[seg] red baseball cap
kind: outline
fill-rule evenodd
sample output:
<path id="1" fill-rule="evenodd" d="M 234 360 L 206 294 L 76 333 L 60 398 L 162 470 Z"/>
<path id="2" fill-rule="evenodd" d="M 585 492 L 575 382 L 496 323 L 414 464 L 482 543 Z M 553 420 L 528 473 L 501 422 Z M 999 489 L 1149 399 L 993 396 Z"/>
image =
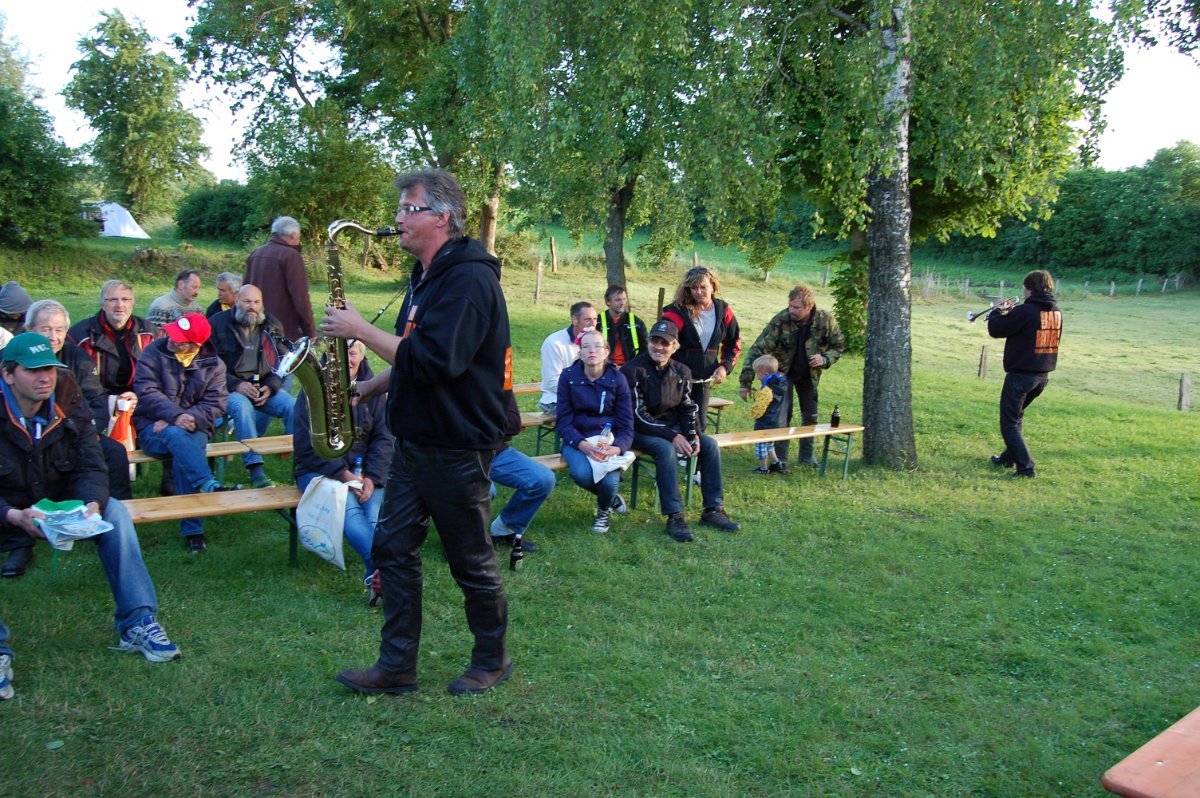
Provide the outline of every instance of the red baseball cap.
<path id="1" fill-rule="evenodd" d="M 169 338 L 177 343 L 189 343 L 202 344 L 209 339 L 211 332 L 210 323 L 204 315 L 199 313 L 189 313 L 163 326 L 163 330 Z"/>

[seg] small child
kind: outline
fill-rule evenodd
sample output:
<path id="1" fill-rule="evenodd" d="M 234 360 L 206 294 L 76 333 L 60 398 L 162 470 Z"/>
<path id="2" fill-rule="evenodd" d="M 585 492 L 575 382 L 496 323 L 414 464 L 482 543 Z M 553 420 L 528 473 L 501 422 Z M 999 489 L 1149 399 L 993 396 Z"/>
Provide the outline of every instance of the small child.
<path id="1" fill-rule="evenodd" d="M 779 364 L 774 356 L 765 353 L 752 363 L 756 379 L 761 386 L 755 391 L 754 400 L 750 412 L 755 421 L 754 430 L 771 429 L 782 426 L 785 401 L 788 395 L 789 387 L 786 377 L 778 372 Z M 752 472 L 758 474 L 781 473 L 786 472 L 786 464 L 778 459 L 773 442 L 755 444 L 755 451 L 760 465 Z"/>

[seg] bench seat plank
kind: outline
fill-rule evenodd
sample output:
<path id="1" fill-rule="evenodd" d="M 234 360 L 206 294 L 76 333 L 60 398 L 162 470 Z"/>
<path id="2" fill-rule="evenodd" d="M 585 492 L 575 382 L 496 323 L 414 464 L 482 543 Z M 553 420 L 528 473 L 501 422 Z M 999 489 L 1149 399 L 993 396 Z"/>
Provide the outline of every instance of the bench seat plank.
<path id="1" fill-rule="evenodd" d="M 1200 708 L 1197 708 L 1131 754 L 1103 775 L 1101 782 L 1107 790 L 1127 798 L 1200 798 Z"/>
<path id="2" fill-rule="evenodd" d="M 833 428 L 828 424 L 821 424 L 769 429 L 719 433 L 712 436 L 720 448 L 758 443 L 809 438 L 816 438 L 834 435 L 849 435 L 866 431 L 864 426 L 843 422 L 839 427 Z"/>
<path id="3" fill-rule="evenodd" d="M 123 501 L 135 524 L 177 520 L 185 518 L 215 516 L 262 510 L 292 509 L 297 506 L 301 494 L 294 485 L 263 488 L 162 497 L 149 497 Z"/>

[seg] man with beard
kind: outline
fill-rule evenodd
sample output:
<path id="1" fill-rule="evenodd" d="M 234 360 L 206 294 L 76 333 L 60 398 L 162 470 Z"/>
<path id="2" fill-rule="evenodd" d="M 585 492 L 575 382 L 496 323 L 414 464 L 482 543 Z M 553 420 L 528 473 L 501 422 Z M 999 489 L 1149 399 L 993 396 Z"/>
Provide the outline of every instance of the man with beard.
<path id="1" fill-rule="evenodd" d="M 272 417 L 281 418 L 286 434 L 292 434 L 292 419 L 295 400 L 291 394 L 281 389 L 282 379 L 272 372 L 281 356 L 277 342 L 285 335 L 279 320 L 263 311 L 263 293 L 255 285 L 245 284 L 237 291 L 235 307 L 212 316 L 212 342 L 226 368 L 226 385 L 229 395 L 227 413 L 232 421 L 236 437 L 240 440 L 264 436 Z M 266 475 L 261 454 L 252 452 L 241 455 L 253 487 L 270 487 L 274 484 Z"/>
<path id="2" fill-rule="evenodd" d="M 156 337 L 161 337 L 164 325 L 189 313 L 201 313 L 202 310 L 197 301 L 201 288 L 201 281 L 198 270 L 183 270 L 176 275 L 173 291 L 158 297 L 151 303 L 146 315 L 146 319 Z"/>

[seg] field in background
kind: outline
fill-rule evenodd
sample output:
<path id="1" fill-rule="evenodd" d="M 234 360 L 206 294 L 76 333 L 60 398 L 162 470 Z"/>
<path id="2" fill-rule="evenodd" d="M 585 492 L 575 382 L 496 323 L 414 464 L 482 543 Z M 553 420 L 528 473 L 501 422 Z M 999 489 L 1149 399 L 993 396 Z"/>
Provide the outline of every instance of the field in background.
<path id="1" fill-rule="evenodd" d="M 662 532 L 662 519 L 645 505 L 618 519 L 607 537 L 590 533 L 590 498 L 563 478 L 528 534 L 542 546 L 516 575 L 507 571 L 516 676 L 499 691 L 478 700 L 452 699 L 443 689 L 464 667 L 469 646 L 458 593 L 433 533 L 428 543 L 421 693 L 401 698 L 360 698 L 331 681 L 339 668 L 370 664 L 378 641 L 379 613 L 367 609 L 355 561 L 345 574 L 304 555 L 297 570 L 287 567 L 285 524 L 271 513 L 209 521 L 207 556 L 188 558 L 173 523 L 139 529 L 168 630 L 186 659 L 162 666 L 112 652 L 111 599 L 96 557 L 82 544 L 52 571 L 44 548 L 26 578 L 0 582 L 0 613 L 14 635 L 17 700 L 0 706 L 0 780 L 7 794 L 326 795 L 937 796 L 1100 795 L 1099 773 L 1200 703 L 1196 589 L 1199 414 L 1174 411 L 1179 372 L 1200 372 L 1200 296 L 1186 292 L 1138 297 L 1068 299 L 1060 369 L 1025 424 L 1041 477 L 1015 485 L 986 461 L 999 447 L 996 423 L 1001 347 L 963 317 L 980 302 L 946 298 L 913 302 L 913 372 L 919 467 L 902 473 L 863 468 L 857 456 L 848 482 L 798 472 L 779 479 L 754 477 L 752 450 L 725 453 L 726 503 L 744 531 L 735 537 L 700 528 L 696 544 L 676 545 Z M 519 381 L 537 379 L 537 346 L 578 298 L 601 300 L 603 273 L 569 264 L 543 281 L 541 304 L 533 304 L 535 270 L 517 265 L 504 270 Z M 714 254 L 747 347 L 796 279 L 820 283 L 819 253 L 800 252 L 766 284 Z M 823 417 L 838 403 L 848 421 L 861 417 L 862 358 L 846 357 L 820 383 Z M 74 315 L 95 309 L 94 278 L 43 270 L 33 296 L 62 293 Z M 353 274 L 348 295 L 372 314 L 395 293 L 387 277 Z M 629 290 L 639 312 L 679 275 L 633 270 Z M 140 311 L 167 282 L 158 274 L 138 284 Z M 751 427 L 741 403 L 726 411 L 725 429 Z M 983 344 L 992 346 L 990 377 L 974 376 Z M 287 480 L 291 463 L 275 459 L 271 476 Z M 136 489 L 156 489 L 154 468 Z M 736 397 L 732 382 L 717 394 Z"/>

